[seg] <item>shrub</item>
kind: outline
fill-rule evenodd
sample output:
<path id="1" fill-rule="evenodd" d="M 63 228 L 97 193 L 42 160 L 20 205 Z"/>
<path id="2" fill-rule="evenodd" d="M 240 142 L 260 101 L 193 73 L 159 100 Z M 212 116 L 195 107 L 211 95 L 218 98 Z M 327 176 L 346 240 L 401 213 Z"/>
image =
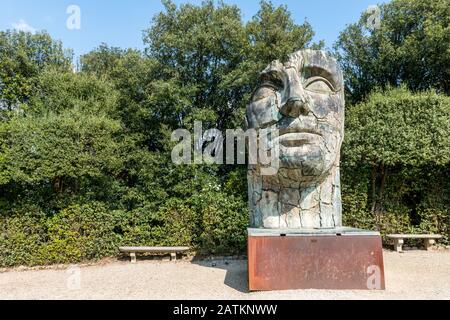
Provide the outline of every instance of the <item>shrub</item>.
<path id="1" fill-rule="evenodd" d="M 5 214 L 0 216 L 0 267 L 10 267 L 20 265 L 34 265 L 46 263 L 46 258 L 40 254 L 40 248 L 46 237 L 45 222 L 45 216 L 41 210 L 35 206 L 23 206 L 25 207 L 13 209 Z"/>
<path id="2" fill-rule="evenodd" d="M 119 224 L 118 215 L 119 212 L 107 210 L 104 204 L 100 203 L 91 203 L 84 205 L 75 205 L 63 210 L 56 215 L 48 219 L 46 223 L 48 240 L 41 248 L 41 255 L 45 258 L 47 262 L 56 263 L 69 263 L 100 258 L 116 254 L 121 237 L 120 235 L 116 233 L 116 228 Z"/>

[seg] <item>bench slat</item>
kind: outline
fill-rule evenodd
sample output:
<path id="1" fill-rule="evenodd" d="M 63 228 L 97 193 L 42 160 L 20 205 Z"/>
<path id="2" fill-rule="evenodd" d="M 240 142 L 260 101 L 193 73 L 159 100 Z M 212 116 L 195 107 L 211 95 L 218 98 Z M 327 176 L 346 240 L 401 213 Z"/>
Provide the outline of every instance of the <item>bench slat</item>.
<path id="1" fill-rule="evenodd" d="M 134 252 L 139 252 L 144 253 L 142 252 L 155 253 L 173 253 L 189 251 L 191 249 L 188 247 L 121 247 L 118 249 L 122 252 L 129 252 L 127 253 Z"/>
<path id="2" fill-rule="evenodd" d="M 388 238 L 397 239 L 440 239 L 443 237 L 440 235 L 423 235 L 405 234 L 390 234 L 392 235 L 387 235 Z"/>

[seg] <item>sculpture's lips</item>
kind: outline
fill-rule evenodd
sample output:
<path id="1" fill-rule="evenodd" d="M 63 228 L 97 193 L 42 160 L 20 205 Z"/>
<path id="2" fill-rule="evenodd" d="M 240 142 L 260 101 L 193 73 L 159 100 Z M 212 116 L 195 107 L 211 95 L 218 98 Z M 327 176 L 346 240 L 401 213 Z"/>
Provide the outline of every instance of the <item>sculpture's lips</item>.
<path id="1" fill-rule="evenodd" d="M 307 133 L 315 135 L 321 135 L 317 131 L 313 129 L 303 128 L 297 124 L 295 125 L 291 125 L 288 127 L 283 128 L 279 128 L 279 136 L 282 136 L 287 134 L 296 133 Z"/>
<path id="2" fill-rule="evenodd" d="M 279 144 L 285 147 L 299 147 L 308 144 L 312 144 L 317 142 L 320 137 L 318 134 L 307 132 L 297 132 L 293 133 L 288 133 L 282 134 L 279 138 Z"/>

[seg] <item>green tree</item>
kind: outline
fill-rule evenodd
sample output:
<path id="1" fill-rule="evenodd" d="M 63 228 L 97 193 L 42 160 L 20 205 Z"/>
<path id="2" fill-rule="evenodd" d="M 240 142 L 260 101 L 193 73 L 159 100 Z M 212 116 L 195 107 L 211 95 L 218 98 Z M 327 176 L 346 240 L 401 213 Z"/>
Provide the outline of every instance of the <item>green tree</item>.
<path id="1" fill-rule="evenodd" d="M 10 121 L 6 135 L 6 143 L 9 147 L 3 162 L 5 171 L 11 173 L 9 178 L 12 182 L 33 184 L 50 181 L 58 194 L 68 188 L 76 188 L 82 178 L 100 178 L 104 175 L 113 175 L 118 173 L 122 165 L 120 157 L 120 144 L 117 140 L 117 136 L 121 129 L 120 123 L 101 115 L 86 115 L 82 110 L 69 110 L 56 115 L 52 113 L 42 116 L 15 117 Z"/>
<path id="2" fill-rule="evenodd" d="M 103 190 L 113 191 L 111 187 L 101 190 L 105 184 L 115 185 L 114 180 L 122 169 L 123 155 L 129 153 L 123 150 L 134 147 L 134 139 L 124 137 L 122 124 L 117 116 L 117 92 L 107 81 L 99 79 L 92 75 L 75 73 L 62 70 L 55 66 L 46 66 L 33 79 L 33 95 L 29 97 L 27 102 L 21 105 L 22 112 L 10 114 L 9 121 L 1 123 L 0 130 L 1 139 L 0 148 L 0 197 L 9 201 L 11 205 L 20 203 L 20 195 L 26 193 L 31 201 L 43 202 L 46 209 L 51 209 L 57 201 L 67 202 L 70 198 L 62 195 L 85 195 L 87 190 L 97 190 L 100 198 L 108 193 Z"/>
<path id="3" fill-rule="evenodd" d="M 19 104 L 26 103 L 33 93 L 34 83 L 34 79 L 42 70 L 48 66 L 54 66 L 66 71 L 71 69 L 71 61 L 72 55 L 70 51 L 64 50 L 60 41 L 55 41 L 46 32 L 41 32 L 34 34 L 22 32 L 10 31 L 0 32 L 0 112 L 10 111 L 19 108 Z"/>
<path id="4" fill-rule="evenodd" d="M 243 111 L 250 93 L 257 81 L 257 73 L 275 58 L 282 58 L 289 52 L 309 47 L 314 34 L 309 24 L 295 25 L 286 7 L 275 8 L 270 2 L 262 1 L 259 13 L 245 26 L 242 22 L 240 9 L 236 6 L 223 4 L 215 5 L 214 1 L 204 1 L 201 6 L 186 4 L 178 7 L 170 1 L 164 1 L 166 10 L 155 17 L 151 28 L 146 31 L 144 41 L 148 46 L 146 51 L 148 56 L 157 61 L 160 72 L 155 82 L 151 84 L 151 101 L 154 109 L 153 116 L 158 118 L 164 115 L 162 120 L 175 127 L 191 125 L 193 119 L 200 120 L 221 129 L 242 125 Z M 168 100 L 169 96 L 176 99 Z"/>
<path id="5" fill-rule="evenodd" d="M 383 210 L 383 203 L 385 199 L 386 184 L 391 173 L 397 173 L 405 169 L 410 172 L 415 172 L 415 168 L 426 168 L 431 172 L 432 168 L 449 166 L 450 138 L 448 134 L 450 126 L 450 97 L 428 92 L 413 94 L 403 87 L 382 92 L 376 92 L 370 95 L 366 101 L 353 107 L 347 117 L 346 124 L 346 139 L 343 152 L 345 165 L 367 167 L 371 168 L 371 211 L 375 213 Z"/>
<path id="6" fill-rule="evenodd" d="M 339 39 L 335 45 L 335 49 L 345 73 L 346 85 L 352 101 L 360 101 L 376 87 L 398 86 L 404 84 L 414 91 L 433 88 L 442 93 L 449 94 L 450 86 L 449 80 L 450 64 L 450 7 L 447 0 L 394 0 L 388 3 L 380 5 L 381 15 L 381 22 L 380 27 L 373 30 L 368 29 L 367 25 L 368 14 L 363 14 L 359 22 L 349 25 L 340 35 Z"/>
<path id="7" fill-rule="evenodd" d="M 62 72 L 54 67 L 48 67 L 43 70 L 35 77 L 34 91 L 27 104 L 22 107 L 29 113 L 38 114 L 45 114 L 49 112 L 58 114 L 64 111 L 77 109 L 86 114 L 106 114 L 112 117 L 117 117 L 119 94 L 115 88 L 105 79 L 99 78 L 94 75 L 82 73 Z"/>
<path id="8" fill-rule="evenodd" d="M 142 53 L 138 51 L 130 49 L 126 50 L 101 44 L 98 48 L 87 54 L 81 57 L 81 72 L 105 79 L 118 91 L 118 97 L 116 115 L 120 117 L 125 128 L 129 133 L 140 137 L 143 143 L 153 150 L 157 148 L 158 142 L 155 138 L 160 129 L 161 117 L 158 120 L 151 111 L 152 109 L 150 105 L 152 95 L 160 93 L 150 85 L 156 80 L 157 64 L 153 59 L 147 57 Z M 166 94 L 161 91 L 160 95 Z M 167 93 L 167 97 L 172 96 Z M 173 99 L 178 98 L 174 95 Z"/>
<path id="9" fill-rule="evenodd" d="M 206 1 L 200 6 L 185 4 L 178 8 L 170 1 L 163 1 L 167 12 L 162 12 L 154 18 L 152 27 L 146 31 L 144 41 L 148 46 L 146 50 L 148 56 L 156 60 L 160 73 L 154 82 L 150 84 L 150 99 L 153 109 L 154 118 L 161 120 L 174 127 L 190 125 L 193 119 L 205 121 L 212 125 L 217 123 L 222 127 L 233 114 L 242 98 L 242 92 L 235 88 L 224 85 L 227 75 L 237 68 L 245 56 L 245 51 L 248 46 L 245 30 L 241 20 L 240 10 L 235 6 L 221 4 L 216 7 L 213 1 Z"/>
<path id="10" fill-rule="evenodd" d="M 306 21 L 300 25 L 296 24 L 293 20 L 287 6 L 283 6 L 275 7 L 270 1 L 260 1 L 260 9 L 256 15 L 246 24 L 246 30 L 250 43 L 250 49 L 248 54 L 253 62 L 258 62 L 256 71 L 259 72 L 270 62 L 277 59 L 284 60 L 290 53 L 304 48 L 321 49 L 324 44 L 323 40 L 319 43 L 311 43 L 315 34 L 311 25 Z"/>
<path id="11" fill-rule="evenodd" d="M 106 43 L 102 43 L 95 49 L 87 54 L 80 56 L 80 67 L 81 71 L 94 74 L 100 77 L 105 76 L 112 79 L 115 74 L 115 70 L 120 61 L 127 53 L 137 52 L 131 49 L 127 50 L 116 47 L 109 47 Z"/>

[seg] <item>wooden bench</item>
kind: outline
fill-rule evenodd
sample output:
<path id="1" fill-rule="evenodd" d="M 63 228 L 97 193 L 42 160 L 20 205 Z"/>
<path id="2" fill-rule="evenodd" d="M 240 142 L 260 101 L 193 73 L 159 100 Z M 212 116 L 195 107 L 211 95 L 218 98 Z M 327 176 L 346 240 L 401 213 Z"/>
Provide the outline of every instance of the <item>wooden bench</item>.
<path id="1" fill-rule="evenodd" d="M 442 238 L 442 236 L 440 235 L 429 235 L 407 234 L 391 234 L 387 236 L 387 237 L 394 240 L 394 249 L 398 252 L 402 252 L 402 248 L 404 243 L 404 239 L 423 239 L 424 241 L 425 246 L 426 250 L 428 250 L 437 242 L 435 241 Z"/>
<path id="2" fill-rule="evenodd" d="M 177 258 L 177 253 L 181 253 L 189 251 L 191 249 L 188 247 L 120 247 L 119 250 L 124 253 L 129 253 L 131 259 L 131 263 L 136 263 L 136 254 L 139 253 L 153 253 L 166 254 L 170 253 L 171 257 L 171 260 L 176 260 Z"/>

